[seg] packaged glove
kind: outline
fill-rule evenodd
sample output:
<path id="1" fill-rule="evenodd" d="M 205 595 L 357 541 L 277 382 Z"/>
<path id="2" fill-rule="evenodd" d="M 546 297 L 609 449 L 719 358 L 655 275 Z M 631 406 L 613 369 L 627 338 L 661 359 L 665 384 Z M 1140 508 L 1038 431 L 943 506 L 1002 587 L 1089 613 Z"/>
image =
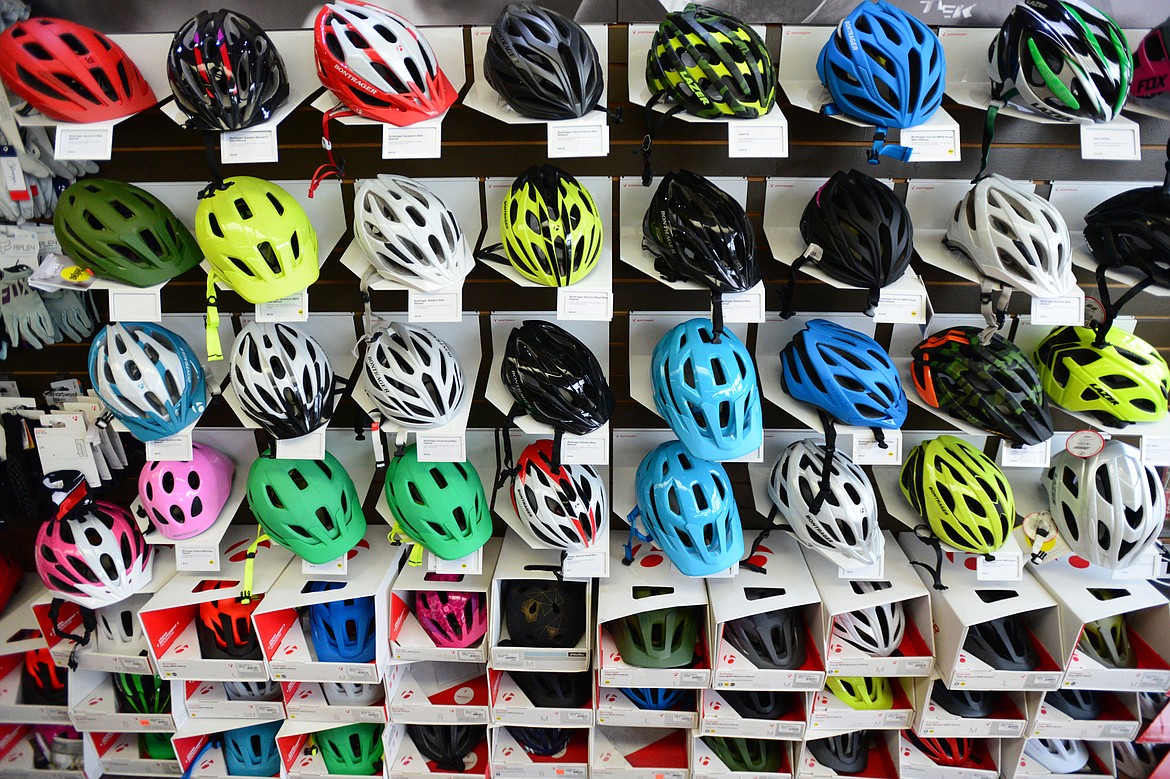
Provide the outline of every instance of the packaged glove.
<path id="1" fill-rule="evenodd" d="M 47 344 L 55 343 L 60 340 L 48 311 L 40 296 L 27 283 L 27 278 L 32 275 L 32 270 L 26 266 L 16 266 L 2 272 L 0 276 L 0 317 L 3 321 L 8 343 L 15 348 L 25 346 L 40 350 Z"/>

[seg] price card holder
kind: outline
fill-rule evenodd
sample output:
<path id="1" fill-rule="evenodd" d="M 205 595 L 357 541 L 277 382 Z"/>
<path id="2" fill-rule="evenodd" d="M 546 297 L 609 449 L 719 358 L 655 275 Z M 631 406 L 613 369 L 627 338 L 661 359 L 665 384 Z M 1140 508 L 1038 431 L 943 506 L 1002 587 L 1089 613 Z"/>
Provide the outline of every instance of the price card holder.
<path id="1" fill-rule="evenodd" d="M 1033 468 L 1040 468 L 1047 467 L 1050 461 L 1050 439 L 1031 446 L 1013 446 L 1008 441 L 1002 440 L 1000 447 L 1000 465 L 1004 467 Z"/>
<path id="2" fill-rule="evenodd" d="M 73 125 L 59 124 L 56 128 L 54 155 L 57 160 L 109 160 L 112 156 L 113 124 Z"/>
<path id="3" fill-rule="evenodd" d="M 761 323 L 765 321 L 765 299 L 763 282 L 743 293 L 730 293 L 722 295 L 722 305 L 725 323 Z"/>
<path id="4" fill-rule="evenodd" d="M 256 308 L 256 321 L 262 323 L 289 322 L 307 322 L 309 317 L 308 294 L 307 289 L 271 302 L 258 304 Z"/>
<path id="5" fill-rule="evenodd" d="M 1140 441 L 1140 449 L 1142 462 L 1147 465 L 1156 467 L 1163 466 L 1170 466 L 1170 438 L 1143 436 Z"/>
<path id="6" fill-rule="evenodd" d="M 193 446 L 191 429 L 189 428 L 180 433 L 150 442 L 145 443 L 147 461 L 171 461 L 190 462 L 193 458 Z"/>
<path id="7" fill-rule="evenodd" d="M 140 289 L 134 288 L 110 288 L 109 293 L 110 322 L 131 322 L 136 321 L 157 323 L 162 321 L 161 292 L 162 285 Z"/>
<path id="8" fill-rule="evenodd" d="M 431 573 L 443 574 L 482 575 L 483 563 L 482 547 L 474 553 L 454 560 L 444 560 L 429 552 L 426 553 L 428 569 Z"/>
<path id="9" fill-rule="evenodd" d="M 853 447 L 852 458 L 855 464 L 862 465 L 901 465 L 903 460 L 903 442 L 901 430 L 883 430 L 884 440 L 887 448 L 881 448 L 872 430 L 860 430 L 853 435 Z"/>
<path id="10" fill-rule="evenodd" d="M 1119 117 L 1108 124 L 1080 125 L 1081 157 L 1086 160 L 1119 160 L 1136 161 L 1141 159 L 1140 126 L 1125 117 Z"/>
<path id="11" fill-rule="evenodd" d="M 961 154 L 959 126 L 956 120 L 944 111 L 939 111 L 925 124 L 915 127 L 903 129 L 900 134 L 900 145 L 912 148 L 911 163 L 928 162 L 959 162 Z"/>
<path id="12" fill-rule="evenodd" d="M 1077 290 L 1078 293 L 1056 298 L 1040 298 L 1032 297 L 1031 302 L 1031 323 L 1037 325 L 1059 326 L 1068 325 L 1084 325 L 1085 299 L 1083 291 Z"/>
<path id="13" fill-rule="evenodd" d="M 884 554 L 883 552 L 873 564 L 850 569 L 842 568 L 838 568 L 838 578 L 852 580 L 877 580 L 885 578 L 884 569 Z"/>
<path id="14" fill-rule="evenodd" d="M 897 292 L 884 289 L 880 293 L 880 299 L 874 315 L 874 321 L 878 323 L 893 323 L 926 324 L 926 300 L 924 294 L 917 292 Z"/>
<path id="15" fill-rule="evenodd" d="M 994 555 L 995 559 L 990 561 L 981 555 L 977 557 L 976 567 L 977 581 L 1017 581 L 1022 579 L 1024 558 L 1018 551 L 1006 551 L 1002 549 Z"/>
<path id="16" fill-rule="evenodd" d="M 326 426 L 322 427 L 305 436 L 292 439 L 280 439 L 276 440 L 275 455 L 277 459 L 303 459 L 320 460 L 325 458 Z"/>
<path id="17" fill-rule="evenodd" d="M 277 127 L 274 125 L 255 127 L 237 131 L 221 133 L 221 164 L 258 163 L 276 163 L 279 158 L 277 134 Z"/>
<path id="18" fill-rule="evenodd" d="M 219 545 L 188 544 L 176 544 L 175 551 L 176 569 L 181 572 L 217 571 L 221 568 Z"/>
<path id="19" fill-rule="evenodd" d="M 348 553 L 342 555 L 335 559 L 319 564 L 314 564 L 302 559 L 302 574 L 307 576 L 316 575 L 343 576 L 347 575 L 348 559 Z"/>
<path id="20" fill-rule="evenodd" d="M 382 124 L 382 159 L 436 159 L 441 157 L 442 118 L 436 118 L 405 127 L 398 127 L 388 124 Z"/>
<path id="21" fill-rule="evenodd" d="M 728 158 L 785 158 L 789 156 L 788 133 L 788 123 L 780 109 L 774 109 L 767 115 L 758 119 L 741 121 L 735 120 L 727 122 L 728 134 Z"/>
<path id="22" fill-rule="evenodd" d="M 408 291 L 408 321 L 416 323 L 445 322 L 459 322 L 462 318 L 462 285 L 450 291 L 444 291 L 433 293 L 423 293 L 412 290 Z"/>
<path id="23" fill-rule="evenodd" d="M 556 121 L 547 123 L 547 137 L 548 155 L 549 159 L 576 157 L 605 157 L 609 151 L 609 130 L 605 113 L 600 111 L 594 111 L 578 119 Z"/>
<path id="24" fill-rule="evenodd" d="M 609 461 L 609 435 L 610 429 L 607 424 L 597 430 L 583 436 L 576 436 L 567 434 L 562 437 L 561 458 L 564 464 L 608 465 Z"/>
<path id="25" fill-rule="evenodd" d="M 613 291 L 597 289 L 575 289 L 571 287 L 560 287 L 557 291 L 557 316 L 558 320 L 611 321 L 613 316 Z"/>
<path id="26" fill-rule="evenodd" d="M 416 437 L 418 456 L 419 462 L 463 462 L 467 460 L 466 445 L 466 437 L 463 432 L 451 433 L 431 433 L 419 432 Z"/>

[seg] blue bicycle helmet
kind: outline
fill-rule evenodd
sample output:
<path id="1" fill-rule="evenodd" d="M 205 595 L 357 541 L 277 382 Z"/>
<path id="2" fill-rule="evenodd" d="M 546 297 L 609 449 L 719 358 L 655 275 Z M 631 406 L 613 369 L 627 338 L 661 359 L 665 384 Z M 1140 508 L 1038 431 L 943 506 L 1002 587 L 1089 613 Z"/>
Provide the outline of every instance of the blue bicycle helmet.
<path id="1" fill-rule="evenodd" d="M 733 332 L 725 331 L 717 337 L 712 322 L 704 318 L 695 318 L 673 327 L 659 342 L 653 351 L 651 371 L 655 406 L 692 456 L 713 460 L 727 460 L 742 456 L 760 447 L 763 439 L 762 415 L 754 363 L 745 346 Z"/>
<path id="2" fill-rule="evenodd" d="M 728 569 L 744 555 L 742 526 L 730 479 L 721 464 L 693 457 L 679 441 L 672 441 L 660 445 L 645 456 L 637 469 L 635 483 L 638 505 L 652 538 L 682 573 L 688 576 L 704 576 Z"/>
<path id="3" fill-rule="evenodd" d="M 276 746 L 275 737 L 283 721 L 274 721 L 223 731 L 223 749 L 228 774 L 233 776 L 272 777 L 280 772 L 280 756 Z"/>
<path id="4" fill-rule="evenodd" d="M 638 708 L 646 710 L 668 710 L 691 705 L 693 701 L 693 690 L 673 688 L 619 688 Z"/>
<path id="5" fill-rule="evenodd" d="M 368 596 L 326 602 L 309 606 L 309 619 L 313 643 L 318 661 L 325 662 L 365 663 L 374 661 L 376 649 L 374 597 Z M 325 592 L 342 588 L 345 583 L 334 581 L 314 581 L 309 583 L 308 592 Z"/>
<path id="6" fill-rule="evenodd" d="M 553 728 L 531 727 L 508 726 L 509 732 L 526 752 L 539 756 L 552 756 L 564 751 L 567 747 L 574 730 L 566 728 Z"/>
<path id="7" fill-rule="evenodd" d="M 907 399 L 894 364 L 884 349 L 873 338 L 825 319 L 811 319 L 780 353 L 782 386 L 793 398 L 823 410 L 841 423 L 863 427 L 893 429 L 901 427 L 907 416 Z"/>
<path id="8" fill-rule="evenodd" d="M 876 126 L 878 132 L 870 161 L 876 163 L 879 153 L 907 161 L 912 149 L 898 146 L 883 147 L 887 128 L 905 128 L 925 123 L 940 108 L 944 92 L 946 69 L 943 48 L 936 34 L 917 18 L 883 0 L 872 2 L 864 0 L 838 26 L 821 51 L 817 63 L 817 74 L 830 92 L 833 101 L 822 109 L 825 114 L 841 113 Z"/>

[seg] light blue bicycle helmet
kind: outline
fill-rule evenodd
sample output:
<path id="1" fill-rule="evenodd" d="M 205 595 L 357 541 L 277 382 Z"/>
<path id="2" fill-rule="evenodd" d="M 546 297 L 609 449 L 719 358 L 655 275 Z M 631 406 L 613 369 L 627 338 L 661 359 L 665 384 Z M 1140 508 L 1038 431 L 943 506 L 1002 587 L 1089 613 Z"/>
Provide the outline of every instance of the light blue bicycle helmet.
<path id="1" fill-rule="evenodd" d="M 223 748 L 228 774 L 232 776 L 271 777 L 277 775 L 280 770 L 280 756 L 274 739 L 283 721 L 275 721 L 248 726 L 222 732 Z"/>
<path id="2" fill-rule="evenodd" d="M 621 692 L 629 698 L 639 709 L 648 710 L 671 710 L 683 704 L 684 700 L 692 700 L 693 691 L 685 689 L 673 688 L 620 688 Z"/>
<path id="3" fill-rule="evenodd" d="M 907 399 L 894 364 L 884 349 L 873 338 L 825 319 L 811 319 L 780 352 L 782 386 L 793 398 L 819 408 L 843 424 L 880 429 L 897 429 L 904 423 L 907 413 Z"/>
<path id="4" fill-rule="evenodd" d="M 652 355 L 652 385 L 655 405 L 689 453 L 695 457 L 718 461 L 740 457 L 760 447 L 763 439 L 762 416 L 755 366 L 747 349 L 734 333 L 726 329 L 717 338 L 713 324 L 709 319 L 695 318 L 673 327 L 657 344 Z"/>
<path id="5" fill-rule="evenodd" d="M 309 619 L 313 643 L 318 662 L 343 663 L 365 663 L 374 661 L 376 650 L 374 597 L 368 596 L 331 601 L 309 606 Z M 344 582 L 332 581 L 314 581 L 309 584 L 309 592 L 324 592 L 338 589 L 344 586 Z"/>
<path id="6" fill-rule="evenodd" d="M 821 109 L 826 114 L 840 113 L 877 126 L 869 162 L 877 164 L 879 155 L 907 161 L 913 152 L 910 148 L 883 144 L 888 129 L 912 127 L 926 122 L 940 108 L 945 86 L 946 67 L 943 48 L 936 34 L 917 18 L 883 0 L 863 0 L 838 26 L 821 51 L 817 64 L 818 75 L 829 91 L 833 101 Z"/>
<path id="7" fill-rule="evenodd" d="M 635 481 L 638 506 L 651 537 L 683 574 L 689 576 L 704 576 L 728 569 L 743 556 L 744 546 L 741 521 L 729 478 L 721 463 L 694 458 L 680 442 L 672 441 L 660 445 L 645 456 L 637 469 Z"/>

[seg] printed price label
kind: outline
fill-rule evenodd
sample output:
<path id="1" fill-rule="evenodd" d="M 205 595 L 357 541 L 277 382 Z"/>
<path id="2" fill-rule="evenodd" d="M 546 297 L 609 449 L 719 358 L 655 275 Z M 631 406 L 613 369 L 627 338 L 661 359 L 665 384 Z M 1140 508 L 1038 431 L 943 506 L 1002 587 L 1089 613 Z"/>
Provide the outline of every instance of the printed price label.
<path id="1" fill-rule="evenodd" d="M 56 129 L 54 156 L 59 160 L 109 160 L 112 156 L 112 144 L 113 126 L 108 124 L 80 125 L 59 124 Z"/>
<path id="2" fill-rule="evenodd" d="M 608 155 L 609 145 L 609 130 L 604 112 L 593 112 L 579 119 L 548 122 L 547 127 L 547 137 L 548 155 L 549 159 L 573 157 L 598 157 Z"/>
<path id="3" fill-rule="evenodd" d="M 924 295 L 920 293 L 908 292 L 891 292 L 883 289 L 880 294 L 880 300 L 875 312 L 874 321 L 878 323 L 896 323 L 925 324 L 926 318 L 926 308 Z"/>
<path id="4" fill-rule="evenodd" d="M 254 163 L 276 163 L 279 157 L 276 125 L 265 127 L 255 127 L 237 131 L 221 133 L 221 164 Z"/>
<path id="5" fill-rule="evenodd" d="M 191 430 L 189 429 L 177 434 L 146 443 L 146 456 L 149 461 L 171 461 L 190 462 L 193 458 L 193 446 Z"/>
<path id="6" fill-rule="evenodd" d="M 557 291 L 557 299 L 558 305 L 557 316 L 558 320 L 608 321 L 612 319 L 613 313 L 613 292 L 606 290 L 577 290 L 570 287 L 560 287 Z"/>
<path id="7" fill-rule="evenodd" d="M 871 430 L 862 430 L 854 433 L 852 460 L 859 465 L 901 465 L 903 456 L 902 451 L 902 435 L 900 430 L 883 430 L 885 448 L 879 443 Z"/>
<path id="8" fill-rule="evenodd" d="M 462 286 L 452 292 L 424 293 L 411 290 L 408 294 L 408 321 L 421 323 L 438 322 L 460 322 L 462 317 Z"/>
<path id="9" fill-rule="evenodd" d="M 1030 468 L 1047 467 L 1050 460 L 1050 441 L 1046 440 L 1038 444 L 1027 446 L 1014 446 L 1004 439 L 1000 445 L 1000 464 L 1004 467 L 1017 467 Z"/>
<path id="10" fill-rule="evenodd" d="M 441 119 L 433 119 L 406 127 L 398 127 L 388 124 L 382 124 L 382 159 L 435 159 L 441 157 Z"/>
<path id="11" fill-rule="evenodd" d="M 1080 125 L 1081 153 L 1082 159 L 1091 160 L 1129 160 L 1134 161 L 1141 160 L 1140 127 L 1135 123 L 1123 117 L 1106 124 Z"/>
<path id="12" fill-rule="evenodd" d="M 1040 298 L 1032 297 L 1031 302 L 1031 324 L 1056 326 L 1069 325 L 1082 325 L 1084 317 L 1084 298 L 1080 295 L 1070 295 L 1056 298 Z"/>
<path id="13" fill-rule="evenodd" d="M 465 435 L 456 433 L 438 434 L 419 432 L 417 436 L 417 448 L 419 462 L 462 462 L 467 459 Z"/>
<path id="14" fill-rule="evenodd" d="M 110 288 L 109 293 L 110 322 L 162 322 L 161 297 L 161 286 L 141 289 L 118 289 Z"/>
<path id="15" fill-rule="evenodd" d="M 309 311 L 307 290 L 303 290 L 271 302 L 258 304 L 256 308 L 256 321 L 262 323 L 287 322 L 308 322 Z"/>

